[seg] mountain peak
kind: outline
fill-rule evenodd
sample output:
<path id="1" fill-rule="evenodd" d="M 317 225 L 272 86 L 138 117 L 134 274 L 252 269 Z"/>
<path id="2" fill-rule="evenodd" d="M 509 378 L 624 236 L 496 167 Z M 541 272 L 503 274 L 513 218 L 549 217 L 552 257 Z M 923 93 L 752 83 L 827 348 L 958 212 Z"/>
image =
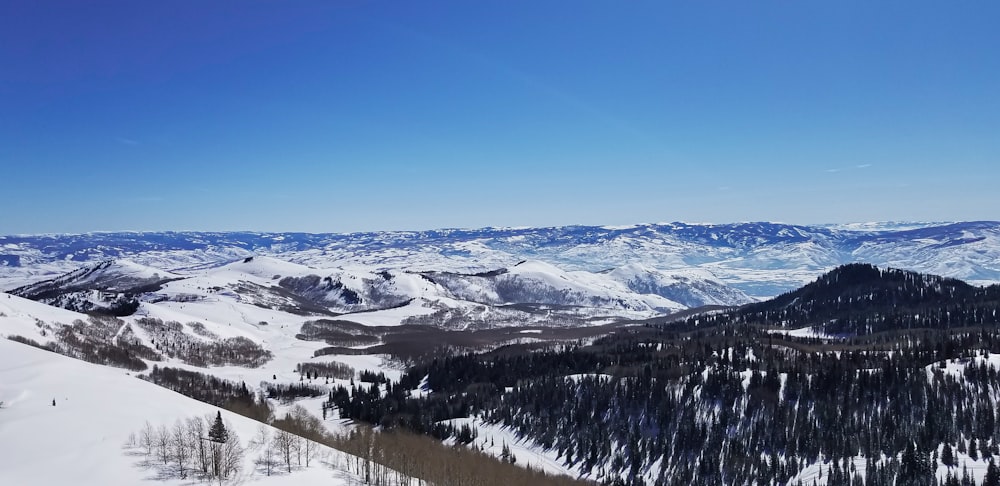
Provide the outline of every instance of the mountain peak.
<path id="1" fill-rule="evenodd" d="M 695 322 L 699 325 L 744 324 L 773 328 L 794 329 L 811 328 L 819 335 L 858 336 L 880 332 L 919 328 L 943 329 L 1000 324 L 1000 285 L 977 287 L 955 279 L 897 269 L 884 269 L 868 264 L 849 264 L 838 267 L 799 289 L 769 300 L 715 315 L 692 318 L 687 323 Z"/>
<path id="2" fill-rule="evenodd" d="M 959 290 L 965 292 L 971 291 L 973 287 L 960 280 L 894 268 L 880 268 L 874 265 L 863 263 L 853 263 L 840 266 L 818 278 L 813 282 L 800 289 L 774 300 L 785 300 L 790 294 L 798 299 L 808 297 L 835 296 L 839 298 L 860 296 L 881 289 L 895 289 L 901 292 L 940 293 L 946 288 Z"/>

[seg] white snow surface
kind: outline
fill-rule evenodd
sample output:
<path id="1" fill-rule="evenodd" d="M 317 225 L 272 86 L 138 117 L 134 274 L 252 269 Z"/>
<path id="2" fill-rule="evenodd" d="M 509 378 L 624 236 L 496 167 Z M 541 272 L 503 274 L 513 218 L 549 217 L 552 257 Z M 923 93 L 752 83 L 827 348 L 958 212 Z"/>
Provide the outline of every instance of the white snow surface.
<path id="1" fill-rule="evenodd" d="M 40 328 L 35 324 L 39 321 L 51 324 L 56 323 L 70 325 L 77 319 L 86 321 L 87 315 L 48 305 L 5 293 L 0 293 L 0 338 L 5 338 L 14 335 L 18 335 L 30 338 L 40 342 L 47 341 L 40 333 Z"/>
<path id="2" fill-rule="evenodd" d="M 144 459 L 123 447 L 131 434 L 140 430 L 147 421 L 155 427 L 161 425 L 172 426 L 176 420 L 197 416 L 215 415 L 219 409 L 141 380 L 123 370 L 94 365 L 0 338 L 0 399 L 5 405 L 0 414 L 0 471 L 0 485 L 58 485 L 133 486 L 145 484 L 190 485 L 193 480 L 159 479 L 155 470 L 139 466 Z M 279 485 L 355 485 L 358 478 L 328 466 L 343 461 L 344 453 L 320 446 L 329 463 L 318 461 L 308 468 L 268 477 L 254 470 L 254 453 L 248 453 L 240 477 L 242 484 Z M 222 410 L 223 417 L 246 445 L 259 427 L 259 422 Z"/>

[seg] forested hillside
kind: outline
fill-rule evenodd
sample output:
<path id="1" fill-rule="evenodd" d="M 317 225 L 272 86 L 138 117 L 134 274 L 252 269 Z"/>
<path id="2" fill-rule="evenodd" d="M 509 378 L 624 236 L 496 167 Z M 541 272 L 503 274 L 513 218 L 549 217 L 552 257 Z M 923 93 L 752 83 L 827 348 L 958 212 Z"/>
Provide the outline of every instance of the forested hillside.
<path id="1" fill-rule="evenodd" d="M 736 310 L 659 326 L 638 327 L 594 341 L 530 352 L 515 346 L 485 354 L 442 357 L 410 369 L 398 383 L 356 385 L 331 391 L 328 406 L 340 407 L 342 415 L 388 427 L 398 427 L 472 443 L 477 431 L 443 425 L 447 419 L 473 415 L 510 428 L 594 479 L 611 484 L 834 484 L 993 484 L 999 477 L 992 462 L 1000 453 L 1000 418 L 995 405 L 1000 396 L 1000 335 L 995 316 L 997 288 L 976 288 L 953 280 L 853 264 L 834 271 L 799 291 Z M 826 326 L 843 322 L 836 337 L 797 337 L 775 333 L 772 326 Z M 412 394 L 421 385 L 432 393 Z"/>
<path id="2" fill-rule="evenodd" d="M 813 326 L 823 334 L 855 336 L 887 331 L 922 328 L 943 329 L 972 326 L 994 326 L 1000 323 L 1000 285 L 977 287 L 955 279 L 894 269 L 882 269 L 866 264 L 850 264 L 835 269 L 802 288 L 764 302 L 747 305 L 729 312 L 692 317 L 683 323 L 691 328 L 722 324 L 731 325 L 749 324 L 792 329 Z"/>

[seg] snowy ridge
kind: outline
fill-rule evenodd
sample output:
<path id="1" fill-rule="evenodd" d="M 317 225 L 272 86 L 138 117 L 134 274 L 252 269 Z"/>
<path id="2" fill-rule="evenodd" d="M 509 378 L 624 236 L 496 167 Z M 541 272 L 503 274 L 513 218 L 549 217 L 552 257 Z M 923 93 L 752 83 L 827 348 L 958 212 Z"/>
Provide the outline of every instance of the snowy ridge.
<path id="1" fill-rule="evenodd" d="M 637 293 L 618 282 L 603 275 L 584 271 L 567 272 L 555 266 L 539 261 L 523 261 L 509 267 L 474 275 L 444 274 L 430 274 L 430 278 L 449 290 L 458 298 L 485 304 L 517 304 L 521 303 L 606 308 L 637 312 L 656 312 L 667 313 L 687 308 L 685 306 L 654 293 Z"/>
<path id="2" fill-rule="evenodd" d="M 247 304 L 294 316 L 326 316 L 373 312 L 397 316 L 393 326 L 409 318 L 445 311 L 447 321 L 467 320 L 476 328 L 532 323 L 579 324 L 596 317 L 642 319 L 675 312 L 693 306 L 744 303 L 751 299 L 700 271 L 688 271 L 683 277 L 673 276 L 668 283 L 664 274 L 634 266 L 627 270 L 633 281 L 621 281 L 619 273 L 594 273 L 581 270 L 566 271 L 542 261 L 526 261 L 487 272 L 468 274 L 448 272 L 415 272 L 397 269 L 378 270 L 358 265 L 326 269 L 315 268 L 266 256 L 257 256 L 183 273 L 161 272 L 150 267 L 114 260 L 87 266 L 64 275 L 16 289 L 16 294 L 82 313 L 103 309 L 116 315 L 169 315 L 179 308 Z M 520 306 L 516 308 L 490 313 L 489 307 Z M 636 284 L 640 280 L 662 284 L 643 287 Z M 684 304 L 667 297 L 674 295 L 684 297 Z M 562 317 L 546 319 L 554 311 Z M 245 320 L 235 315 L 226 319 Z M 263 321 L 282 318 L 273 315 Z M 359 322 L 371 322 L 363 316 Z M 434 321 L 420 322 L 433 325 Z"/>
<path id="3" fill-rule="evenodd" d="M 669 298 L 687 307 L 697 307 L 707 305 L 720 305 L 725 306 L 746 304 L 755 300 L 736 288 L 727 286 L 706 269 L 700 268 L 681 269 L 669 271 L 650 269 L 638 264 L 631 264 L 605 272 L 609 277 L 627 286 L 630 290 L 644 294 L 654 294 Z"/>
<path id="4" fill-rule="evenodd" d="M 100 290 L 110 292 L 126 292 L 138 287 L 149 286 L 181 277 L 170 272 L 156 269 L 126 260 L 108 260 L 95 264 L 89 265 L 49 280 L 32 284 L 12 290 L 16 295 L 34 295 L 45 294 L 51 289 L 56 288 L 66 290 Z"/>

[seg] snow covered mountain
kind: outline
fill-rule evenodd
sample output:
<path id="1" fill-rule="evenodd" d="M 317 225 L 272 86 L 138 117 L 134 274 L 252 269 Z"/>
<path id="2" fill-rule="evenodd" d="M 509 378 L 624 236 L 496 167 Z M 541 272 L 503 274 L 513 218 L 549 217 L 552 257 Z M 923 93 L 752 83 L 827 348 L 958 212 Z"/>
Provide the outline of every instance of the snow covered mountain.
<path id="1" fill-rule="evenodd" d="M 804 226 L 773 223 L 701 224 L 674 223 L 637 225 L 624 227 L 573 226 L 546 228 L 512 228 L 454 229 L 412 232 L 378 232 L 349 234 L 164 232 L 138 233 L 97 233 L 77 235 L 0 236 L 0 288 L 9 289 L 52 278 L 91 263 L 112 259 L 127 259 L 139 264 L 176 273 L 213 267 L 255 255 L 267 255 L 314 268 L 360 268 L 376 273 L 383 270 L 477 274 L 510 267 L 523 260 L 542 261 L 568 272 L 579 271 L 597 272 L 632 265 L 667 273 L 695 268 L 709 272 L 709 277 L 760 299 L 796 288 L 843 263 L 861 262 L 931 273 L 982 283 L 1000 281 L 1000 222 L 962 222 L 958 223 L 878 223 Z M 728 297 L 713 295 L 722 302 Z"/>
<path id="2" fill-rule="evenodd" d="M 718 305 L 722 306 L 741 305 L 754 301 L 742 291 L 726 285 L 709 272 L 700 268 L 680 269 L 665 271 L 646 268 L 638 264 L 631 264 L 603 272 L 611 278 L 625 285 L 632 291 L 643 294 L 653 294 L 665 297 L 691 308 L 707 305 Z"/>
<path id="3" fill-rule="evenodd" d="M 460 298 L 480 303 L 499 304 L 536 303 L 554 305 L 617 308 L 628 310 L 670 312 L 685 309 L 685 305 L 673 301 L 654 291 L 636 292 L 619 282 L 604 275 L 583 271 L 566 272 L 552 265 L 539 261 L 523 261 L 507 268 L 476 274 L 434 273 L 425 274 Z"/>
<path id="4" fill-rule="evenodd" d="M 86 312 L 101 312 L 126 315 L 134 312 L 138 305 L 134 298 L 135 295 L 160 289 L 163 283 L 182 278 L 169 272 L 161 271 L 125 260 L 108 260 L 93 265 L 89 265 L 52 279 L 33 283 L 11 290 L 12 294 L 75 311 Z"/>
<path id="5" fill-rule="evenodd" d="M 447 272 L 412 272 L 396 269 L 378 270 L 362 267 L 319 269 L 264 256 L 247 257 L 221 266 L 176 273 L 160 271 L 122 260 L 109 260 L 86 266 L 58 277 L 12 289 L 11 294 L 74 311 L 118 315 L 155 314 L 164 307 L 243 303 L 293 316 L 341 317 L 364 323 L 371 313 L 395 313 L 396 319 L 380 323 L 399 324 L 407 319 L 437 312 L 448 312 L 448 327 L 479 328 L 532 324 L 572 325 L 598 318 L 646 318 L 683 310 L 689 307 L 722 302 L 716 295 L 724 296 L 729 304 L 751 301 L 747 296 L 703 275 L 648 288 L 629 288 L 637 282 L 661 282 L 664 277 L 634 266 L 628 270 L 633 282 L 616 280 L 613 273 L 567 272 L 543 262 L 527 261 L 489 272 L 470 274 Z M 686 297 L 686 305 L 660 295 L 680 292 Z M 440 324 L 431 320 L 421 324 Z M 495 307 L 498 312 L 484 312 Z"/>

